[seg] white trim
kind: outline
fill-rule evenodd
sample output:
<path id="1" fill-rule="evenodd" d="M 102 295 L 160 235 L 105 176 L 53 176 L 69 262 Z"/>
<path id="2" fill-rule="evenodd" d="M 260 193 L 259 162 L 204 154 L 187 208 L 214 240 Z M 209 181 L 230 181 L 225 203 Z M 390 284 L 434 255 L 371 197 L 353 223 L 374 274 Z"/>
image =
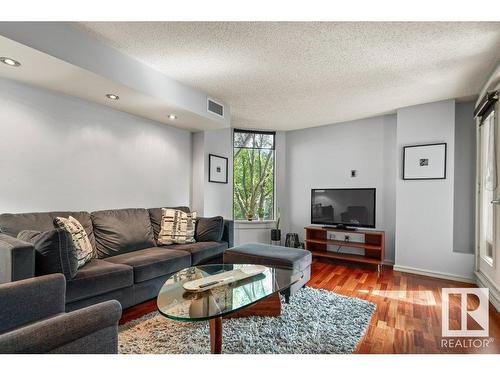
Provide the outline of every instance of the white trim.
<path id="1" fill-rule="evenodd" d="M 493 258 L 491 258 L 485 255 L 483 256 L 480 255 L 481 259 L 491 267 L 495 268 L 494 267 L 494 263 Z"/>
<path id="2" fill-rule="evenodd" d="M 496 285 L 485 275 L 479 271 L 475 272 L 476 280 L 478 286 L 489 289 L 489 301 L 495 308 L 500 313 L 500 292 Z"/>
<path id="3" fill-rule="evenodd" d="M 275 221 L 262 221 L 257 220 L 253 221 L 234 221 L 234 228 L 237 229 L 241 230 L 258 229 L 274 229 L 275 225 Z"/>
<path id="4" fill-rule="evenodd" d="M 241 219 L 243 220 L 233 220 L 235 224 L 247 224 L 266 223 L 276 223 L 276 220 L 272 220 L 270 219 L 262 220 L 256 219 L 249 221 L 251 220 L 245 220 Z"/>
<path id="5" fill-rule="evenodd" d="M 475 198 L 475 249 L 474 247 L 475 259 L 474 261 L 475 265 L 475 271 L 478 271 L 480 266 L 480 243 L 479 239 L 480 233 L 480 179 L 481 172 L 480 165 L 481 148 L 480 125 L 479 119 L 475 119 L 476 131 L 476 171 L 475 192 L 474 190 Z"/>
<path id="6" fill-rule="evenodd" d="M 476 280 L 457 275 L 439 272 L 404 266 L 394 265 L 393 270 L 396 271 L 409 273 L 421 275 L 431 277 L 449 280 L 467 283 L 476 284 Z"/>

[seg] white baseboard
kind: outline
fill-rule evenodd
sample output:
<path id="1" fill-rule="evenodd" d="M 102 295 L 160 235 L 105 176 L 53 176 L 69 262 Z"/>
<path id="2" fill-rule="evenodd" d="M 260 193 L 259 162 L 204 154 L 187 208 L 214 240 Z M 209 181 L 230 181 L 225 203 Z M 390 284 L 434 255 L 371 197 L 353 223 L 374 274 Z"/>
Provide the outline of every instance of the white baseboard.
<path id="1" fill-rule="evenodd" d="M 500 313 L 500 292 L 496 286 L 491 282 L 491 280 L 480 272 L 475 272 L 476 280 L 478 286 L 489 289 L 489 302 L 494 306 L 498 313 L 499 311 Z"/>
<path id="2" fill-rule="evenodd" d="M 394 265 L 393 270 L 403 272 L 421 275 L 431 277 L 449 280 L 467 283 L 476 284 L 476 280 L 456 275 L 439 272 L 426 270 L 410 267 Z"/>

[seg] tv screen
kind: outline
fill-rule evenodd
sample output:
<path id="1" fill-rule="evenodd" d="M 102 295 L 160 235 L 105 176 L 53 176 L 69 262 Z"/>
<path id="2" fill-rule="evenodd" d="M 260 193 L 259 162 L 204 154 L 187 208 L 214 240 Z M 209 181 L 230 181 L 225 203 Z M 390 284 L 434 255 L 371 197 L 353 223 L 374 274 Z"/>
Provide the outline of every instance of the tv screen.
<path id="1" fill-rule="evenodd" d="M 311 224 L 340 225 L 354 227 L 375 227 L 375 200 L 376 188 L 354 188 L 352 189 L 312 189 L 311 198 Z"/>

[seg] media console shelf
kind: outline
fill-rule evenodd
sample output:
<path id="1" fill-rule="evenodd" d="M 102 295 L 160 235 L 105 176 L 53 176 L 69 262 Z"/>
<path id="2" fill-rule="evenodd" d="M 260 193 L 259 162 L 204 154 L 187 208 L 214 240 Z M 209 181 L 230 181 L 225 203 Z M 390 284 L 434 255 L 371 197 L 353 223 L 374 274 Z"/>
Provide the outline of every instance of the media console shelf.
<path id="1" fill-rule="evenodd" d="M 304 228 L 306 232 L 305 243 L 305 248 L 310 251 L 314 257 L 319 257 L 370 264 L 377 265 L 377 269 L 380 270 L 380 266 L 384 260 L 385 232 L 381 231 L 361 230 L 348 230 L 315 226 L 308 226 Z M 327 239 L 328 232 L 342 233 L 345 235 L 353 234 L 357 237 L 361 237 L 365 240 L 362 242 L 348 241 L 332 239 Z M 340 249 L 344 247 L 349 248 L 354 248 L 363 249 L 363 254 L 357 254 L 343 253 L 339 251 L 330 251 L 326 249 L 330 246 Z"/>

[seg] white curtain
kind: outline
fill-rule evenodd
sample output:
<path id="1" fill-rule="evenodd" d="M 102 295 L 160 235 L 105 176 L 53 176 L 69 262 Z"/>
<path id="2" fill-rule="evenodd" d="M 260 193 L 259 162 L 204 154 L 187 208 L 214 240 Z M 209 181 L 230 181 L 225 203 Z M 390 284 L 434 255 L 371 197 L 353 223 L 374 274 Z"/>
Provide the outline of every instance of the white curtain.
<path id="1" fill-rule="evenodd" d="M 497 177 L 495 141 L 495 137 L 494 114 L 492 113 L 484 122 L 482 126 L 483 128 L 482 143 L 484 146 L 482 153 L 483 153 L 483 162 L 481 166 L 483 177 L 482 206 L 482 232 L 484 243 L 481 244 L 483 255 L 490 255 L 494 240 L 494 222 L 493 218 L 494 212 L 494 208 L 491 201 L 495 199 L 495 193 L 497 185 Z"/>
<path id="2" fill-rule="evenodd" d="M 494 113 L 493 111 L 486 120 L 483 125 L 488 128 L 484 130 L 487 132 L 487 142 L 486 169 L 484 185 L 486 190 L 492 191 L 496 189 L 497 185 L 497 174 L 496 161 L 495 138 Z"/>

